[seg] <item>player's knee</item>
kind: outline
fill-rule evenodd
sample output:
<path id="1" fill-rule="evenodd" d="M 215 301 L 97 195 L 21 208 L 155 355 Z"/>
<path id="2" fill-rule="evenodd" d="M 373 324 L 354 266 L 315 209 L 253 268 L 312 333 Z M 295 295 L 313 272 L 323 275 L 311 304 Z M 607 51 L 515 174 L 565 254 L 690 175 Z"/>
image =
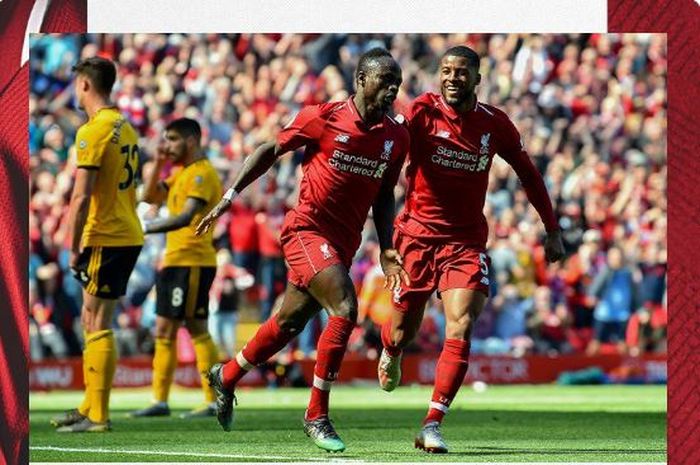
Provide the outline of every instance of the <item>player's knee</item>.
<path id="1" fill-rule="evenodd" d="M 356 322 L 358 317 L 358 306 L 356 301 L 357 300 L 349 296 L 342 299 L 338 302 L 332 305 L 328 309 L 331 315 L 347 319 L 353 322 Z"/>
<path id="2" fill-rule="evenodd" d="M 166 319 L 158 319 L 156 323 L 154 332 L 156 338 L 160 338 L 171 339 L 175 337 L 177 327 L 176 329 L 174 322 Z"/>
<path id="3" fill-rule="evenodd" d="M 465 316 L 454 321 L 448 321 L 446 325 L 446 333 L 445 335 L 447 339 L 455 339 L 468 340 L 470 339 L 472 324 L 472 320 L 469 315 L 465 315 Z"/>
<path id="4" fill-rule="evenodd" d="M 301 312 L 293 314 L 286 314 L 278 313 L 276 316 L 277 323 L 282 331 L 291 335 L 294 336 L 298 335 L 304 328 L 308 320 Z"/>
<path id="5" fill-rule="evenodd" d="M 393 342 L 396 346 L 400 348 L 404 348 L 410 344 L 414 339 L 416 335 L 416 330 L 412 327 L 408 325 L 401 325 L 397 327 L 392 329 L 391 337 Z"/>

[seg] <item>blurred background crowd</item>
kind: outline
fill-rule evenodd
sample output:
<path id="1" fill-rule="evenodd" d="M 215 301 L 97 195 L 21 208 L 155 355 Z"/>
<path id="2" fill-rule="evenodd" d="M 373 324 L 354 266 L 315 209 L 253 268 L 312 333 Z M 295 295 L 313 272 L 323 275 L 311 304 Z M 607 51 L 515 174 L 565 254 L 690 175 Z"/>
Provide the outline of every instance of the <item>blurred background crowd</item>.
<path id="1" fill-rule="evenodd" d="M 527 151 L 543 175 L 562 227 L 567 256 L 561 264 L 546 265 L 542 244 L 544 229 L 512 170 L 498 158 L 491 171 L 485 212 L 490 224 L 491 298 L 474 331 L 473 352 L 493 354 L 621 353 L 666 352 L 667 201 L 666 134 L 666 40 L 663 34 L 524 35 L 516 34 L 370 34 L 96 35 L 39 35 L 32 38 L 30 106 L 30 335 L 32 360 L 80 355 L 82 332 L 78 324 L 82 290 L 68 269 L 67 211 L 75 170 L 74 137 L 86 116 L 74 107 L 70 68 L 78 59 L 98 55 L 114 59 L 119 69 L 113 100 L 141 134 L 140 151 L 142 172 L 152 169 L 151 157 L 167 122 L 185 116 L 197 119 L 203 127 L 205 151 L 228 187 L 244 159 L 261 143 L 272 139 L 303 105 L 348 98 L 353 92 L 353 71 L 360 54 L 376 45 L 388 48 L 403 69 L 403 84 L 394 109 L 398 114 L 422 91 L 440 92 L 436 71 L 440 56 L 449 46 L 467 44 L 482 56 L 478 99 L 504 109 L 520 130 Z M 302 152 L 281 158 L 276 166 L 238 197 L 230 213 L 221 218 L 215 231 L 219 267 L 211 294 L 210 328 L 224 358 L 230 356 L 271 312 L 286 282 L 286 269 L 278 239 L 284 214 L 295 205 Z M 114 323 L 122 356 L 151 352 L 155 318 L 154 283 L 164 245 L 164 235 L 151 235 L 147 240 Z M 384 290 L 374 227 L 369 219 L 351 273 L 359 295 L 360 322 L 351 340 L 350 351 L 375 357 L 379 347 L 378 327 L 388 319 L 392 297 Z M 439 352 L 444 336 L 444 319 L 440 299 L 432 297 L 420 333 L 411 351 Z M 313 358 L 316 338 L 325 321 L 322 315 L 311 321 L 289 355 Z M 162 209 L 141 203 L 138 214 L 146 219 L 165 213 Z M 405 179 L 395 189 L 400 206 L 403 202 Z M 181 359 L 188 346 L 185 332 L 181 341 Z"/>

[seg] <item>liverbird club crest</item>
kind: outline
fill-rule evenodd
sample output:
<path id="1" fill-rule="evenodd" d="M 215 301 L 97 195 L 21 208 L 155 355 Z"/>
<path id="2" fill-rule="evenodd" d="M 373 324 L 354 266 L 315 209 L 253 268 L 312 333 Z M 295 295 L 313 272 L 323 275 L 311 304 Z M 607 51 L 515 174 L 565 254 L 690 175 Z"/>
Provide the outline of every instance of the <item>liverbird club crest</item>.
<path id="1" fill-rule="evenodd" d="M 486 133 L 482 135 L 481 140 L 480 154 L 482 155 L 490 153 L 489 152 L 489 147 L 490 133 Z"/>
<path id="2" fill-rule="evenodd" d="M 381 155 L 381 159 L 384 160 L 390 160 L 394 142 L 393 140 L 385 140 L 384 145 L 384 150 L 382 154 Z"/>

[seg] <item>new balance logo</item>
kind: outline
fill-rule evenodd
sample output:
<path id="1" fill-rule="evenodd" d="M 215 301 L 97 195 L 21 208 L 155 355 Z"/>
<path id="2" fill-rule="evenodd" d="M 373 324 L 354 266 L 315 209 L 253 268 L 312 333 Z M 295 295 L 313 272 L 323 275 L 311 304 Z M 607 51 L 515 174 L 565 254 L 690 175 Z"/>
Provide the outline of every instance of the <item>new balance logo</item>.
<path id="1" fill-rule="evenodd" d="M 482 277 L 481 281 L 481 284 L 488 286 L 490 283 L 489 278 L 485 277 Z"/>
<path id="2" fill-rule="evenodd" d="M 450 132 L 445 130 L 442 130 L 437 133 L 437 137 L 443 138 L 445 139 L 449 139 L 450 135 Z"/>
<path id="3" fill-rule="evenodd" d="M 338 134 L 334 140 L 337 142 L 343 143 L 345 144 L 349 142 L 349 140 L 350 136 L 347 134 Z"/>

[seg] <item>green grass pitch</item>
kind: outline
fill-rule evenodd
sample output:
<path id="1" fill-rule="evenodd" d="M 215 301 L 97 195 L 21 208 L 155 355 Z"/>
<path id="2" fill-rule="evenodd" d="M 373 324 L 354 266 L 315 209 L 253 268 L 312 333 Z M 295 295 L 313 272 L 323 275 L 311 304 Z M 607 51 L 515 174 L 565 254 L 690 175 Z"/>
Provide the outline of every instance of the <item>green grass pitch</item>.
<path id="1" fill-rule="evenodd" d="M 129 410 L 145 406 L 150 398 L 149 390 L 115 390 L 112 394 L 112 418 L 114 431 L 106 434 L 56 434 L 48 422 L 50 417 L 79 404 L 82 394 L 78 392 L 33 393 L 30 397 L 30 460 L 36 462 L 149 462 L 257 462 L 261 461 L 284 462 L 423 462 L 666 462 L 666 386 L 602 386 L 566 387 L 548 386 L 493 386 L 479 394 L 466 385 L 459 393 L 443 425 L 443 434 L 450 448 L 448 455 L 432 455 L 413 449 L 413 438 L 424 415 L 431 391 L 430 387 L 402 387 L 389 394 L 376 387 L 337 386 L 331 394 L 331 418 L 348 447 L 344 453 L 331 455 L 315 447 L 301 430 L 301 419 L 309 394 L 308 389 L 240 389 L 233 432 L 224 433 L 214 419 L 182 420 L 176 415 L 201 402 L 201 391 L 176 389 L 171 394 L 172 418 L 129 419 L 124 416 Z"/>

